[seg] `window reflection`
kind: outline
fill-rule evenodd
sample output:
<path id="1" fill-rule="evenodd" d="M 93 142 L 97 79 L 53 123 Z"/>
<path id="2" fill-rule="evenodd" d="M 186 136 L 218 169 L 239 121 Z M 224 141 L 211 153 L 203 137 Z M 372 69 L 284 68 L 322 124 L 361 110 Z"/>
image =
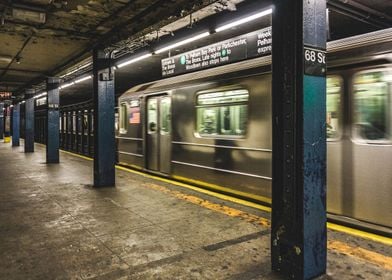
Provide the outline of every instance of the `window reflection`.
<path id="1" fill-rule="evenodd" d="M 327 139 L 335 139 L 339 138 L 340 134 L 340 129 L 339 125 L 340 121 L 340 101 L 342 90 L 343 85 L 342 84 L 342 79 L 338 76 L 327 76 L 327 114 L 326 118 L 327 124 Z"/>
<path id="2" fill-rule="evenodd" d="M 151 134 L 156 133 L 157 129 L 157 116 L 158 118 L 157 111 L 157 99 L 150 98 L 147 103 L 148 113 L 148 133 Z"/>
<path id="3" fill-rule="evenodd" d="M 211 136 L 244 136 L 246 132 L 246 128 L 248 112 L 249 91 L 242 89 L 233 90 L 201 94 L 197 96 L 197 131 L 200 135 Z"/>
<path id="4" fill-rule="evenodd" d="M 357 75 L 354 80 L 354 99 L 355 103 L 354 116 L 354 133 L 356 137 L 366 140 L 379 140 L 379 141 L 391 139 L 391 122 L 389 85 L 387 79 L 388 76 L 386 71 L 374 71 L 370 72 L 364 72 Z"/>
<path id="5" fill-rule="evenodd" d="M 170 133 L 171 129 L 171 101 L 169 97 L 164 97 L 161 99 L 160 106 L 160 130 L 161 134 L 165 134 Z"/>
<path id="6" fill-rule="evenodd" d="M 121 103 L 120 108 L 120 118 L 119 122 L 120 124 L 120 128 L 119 132 L 122 134 L 126 134 L 127 133 L 128 123 L 128 111 L 127 104 L 125 103 Z"/>

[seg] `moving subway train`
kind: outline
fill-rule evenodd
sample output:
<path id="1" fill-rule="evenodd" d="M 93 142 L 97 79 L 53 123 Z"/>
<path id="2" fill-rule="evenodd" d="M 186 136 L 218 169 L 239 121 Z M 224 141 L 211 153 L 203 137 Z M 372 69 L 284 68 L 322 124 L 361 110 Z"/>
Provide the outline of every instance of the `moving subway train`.
<path id="1" fill-rule="evenodd" d="M 117 127 L 118 155 L 119 163 L 189 182 L 264 203 L 270 203 L 271 192 L 272 142 L 270 57 L 262 57 L 246 61 L 183 75 L 133 87 L 120 97 Z M 392 102 L 392 29 L 382 31 L 328 43 L 327 109 L 328 163 L 328 213 L 392 228 Z"/>

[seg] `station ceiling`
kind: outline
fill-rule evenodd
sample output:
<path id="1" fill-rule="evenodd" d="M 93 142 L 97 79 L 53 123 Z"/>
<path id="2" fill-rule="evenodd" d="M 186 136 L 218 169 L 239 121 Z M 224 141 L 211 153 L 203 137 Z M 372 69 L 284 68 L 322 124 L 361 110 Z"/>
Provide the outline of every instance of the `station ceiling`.
<path id="1" fill-rule="evenodd" d="M 124 53 L 131 53 L 137 49 L 145 47 L 171 35 L 178 30 L 184 29 L 189 30 L 198 24 L 213 25 L 218 16 L 230 17 L 244 6 L 258 4 L 268 6 L 272 1 L 248 0 L 82 0 L 27 0 L 19 1 L 1 0 L 0 8 L 0 91 L 11 91 L 15 95 L 22 94 L 26 88 L 33 88 L 42 82 L 47 76 L 61 76 L 78 66 L 91 60 L 91 50 L 97 47 L 117 49 Z M 392 0 L 328 0 L 330 33 L 331 40 L 392 27 Z M 154 55 L 147 64 L 126 68 L 116 73 L 116 90 L 120 92 L 138 83 L 160 78 L 160 60 L 162 56 Z M 198 44 L 208 44 L 220 39 L 230 38 L 243 30 L 229 30 L 226 34 L 213 36 L 206 41 L 202 41 Z M 65 92 L 70 97 L 73 92 L 88 92 L 92 90 L 91 81 Z M 198 46 L 194 45 L 176 49 L 175 52 L 181 52 Z M 246 31 L 255 27 L 247 24 Z M 268 25 L 267 21 L 262 25 Z"/>

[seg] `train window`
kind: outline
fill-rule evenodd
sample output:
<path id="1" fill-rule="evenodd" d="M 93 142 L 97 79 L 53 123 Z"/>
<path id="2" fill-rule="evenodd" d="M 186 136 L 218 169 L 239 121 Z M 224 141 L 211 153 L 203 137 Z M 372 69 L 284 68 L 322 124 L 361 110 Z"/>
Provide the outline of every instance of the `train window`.
<path id="1" fill-rule="evenodd" d="M 76 131 L 76 112 L 72 112 L 72 132 L 75 133 Z"/>
<path id="2" fill-rule="evenodd" d="M 326 118 L 327 122 L 327 139 L 338 139 L 340 136 L 339 124 L 340 120 L 340 100 L 343 86 L 341 77 L 335 75 L 327 76 L 327 114 Z"/>
<path id="3" fill-rule="evenodd" d="M 127 104 L 125 103 L 121 103 L 120 108 L 120 126 L 119 133 L 124 134 L 128 133 L 127 132 L 128 120 L 128 111 Z"/>
<path id="4" fill-rule="evenodd" d="M 84 111 L 83 118 L 83 128 L 85 132 L 88 128 L 88 117 L 87 113 L 88 115 L 87 111 Z"/>
<path id="5" fill-rule="evenodd" d="M 91 124 L 90 125 L 90 131 L 92 137 L 94 133 L 94 110 L 91 110 L 90 117 Z"/>
<path id="6" fill-rule="evenodd" d="M 163 134 L 167 134 L 171 132 L 171 102 L 170 97 L 162 97 L 160 104 L 160 133 Z"/>
<path id="7" fill-rule="evenodd" d="M 205 93 L 197 95 L 197 132 L 202 136 L 229 136 L 239 137 L 244 136 L 246 132 L 246 128 L 248 112 L 248 108 L 249 92 L 244 89 L 239 89 L 235 90 L 232 90 L 209 93 Z"/>
<path id="8" fill-rule="evenodd" d="M 354 82 L 354 134 L 356 138 L 372 141 L 385 141 L 391 139 L 391 101 L 389 89 L 389 85 L 391 74 L 389 71 L 375 70 L 358 73 L 355 77 Z"/>
<path id="9" fill-rule="evenodd" d="M 119 131 L 119 111 L 118 107 L 115 107 L 115 131 Z"/>
<path id="10" fill-rule="evenodd" d="M 157 121 L 158 117 L 157 112 L 157 99 L 155 98 L 149 98 L 147 102 L 148 116 L 147 114 L 148 126 L 148 133 L 151 134 L 155 134 L 157 131 Z"/>
<path id="11" fill-rule="evenodd" d="M 69 131 L 66 129 L 68 129 L 67 124 L 67 120 L 66 113 L 63 114 L 63 119 L 64 127 L 63 131 L 65 132 Z"/>

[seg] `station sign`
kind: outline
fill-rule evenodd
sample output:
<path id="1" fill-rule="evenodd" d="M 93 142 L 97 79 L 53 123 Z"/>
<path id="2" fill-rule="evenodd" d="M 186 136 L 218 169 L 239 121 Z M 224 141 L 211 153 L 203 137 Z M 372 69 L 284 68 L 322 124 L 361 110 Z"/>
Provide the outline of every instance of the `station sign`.
<path id="1" fill-rule="evenodd" d="M 10 92 L 0 92 L 0 101 L 9 100 L 11 100 L 12 97 L 12 93 Z"/>
<path id="2" fill-rule="evenodd" d="M 272 46 L 272 27 L 268 27 L 263 29 L 236 37 L 197 49 L 178 55 L 161 60 L 162 70 L 162 76 L 167 77 L 219 66 L 244 60 L 257 57 L 269 55 L 271 54 Z"/>
<path id="3" fill-rule="evenodd" d="M 323 77 L 326 76 L 326 72 L 327 68 L 326 63 L 326 51 L 321 49 L 317 49 L 313 47 L 304 46 L 304 73 L 307 75 L 315 76 L 319 76 Z"/>

